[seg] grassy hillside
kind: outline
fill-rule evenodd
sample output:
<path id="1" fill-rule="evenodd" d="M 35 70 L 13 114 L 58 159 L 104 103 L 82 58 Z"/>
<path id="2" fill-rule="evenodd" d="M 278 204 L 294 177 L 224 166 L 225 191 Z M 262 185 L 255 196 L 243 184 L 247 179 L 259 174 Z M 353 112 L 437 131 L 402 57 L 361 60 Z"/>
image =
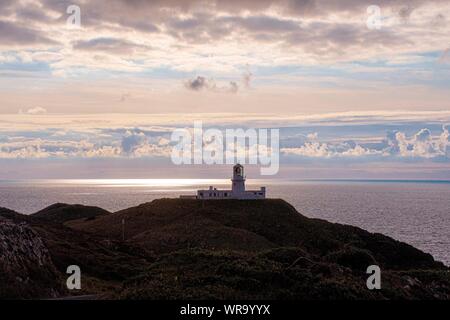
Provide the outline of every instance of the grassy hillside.
<path id="1" fill-rule="evenodd" d="M 394 269 L 426 268 L 442 267 L 441 263 L 435 262 L 432 256 L 410 246 L 380 234 L 372 234 L 359 228 L 337 224 L 333 224 L 323 220 L 307 218 L 299 213 L 287 202 L 277 199 L 269 199 L 257 201 L 228 200 L 216 201 L 204 201 L 185 199 L 161 199 L 88 221 L 74 221 L 68 224 L 73 228 L 120 240 L 122 233 L 122 220 L 125 220 L 125 234 L 127 239 L 157 253 L 165 253 L 180 249 L 195 248 L 218 250 L 232 250 L 252 252 L 279 247 L 300 247 L 312 255 L 344 260 L 343 253 L 355 249 L 367 253 L 367 259 L 383 267 Z"/>
<path id="2" fill-rule="evenodd" d="M 50 206 L 33 214 L 33 217 L 39 218 L 54 222 L 59 222 L 63 223 L 70 220 L 79 219 L 91 219 L 96 217 L 102 215 L 108 214 L 109 212 L 103 209 L 97 207 L 77 205 L 73 205 L 61 203 L 57 203 Z"/>
<path id="3" fill-rule="evenodd" d="M 63 275 L 68 264 L 77 264 L 82 268 L 85 284 L 82 291 L 76 294 L 98 294 L 98 298 L 142 299 L 312 299 L 450 299 L 450 282 L 449 269 L 429 255 L 411 246 L 380 234 L 373 234 L 358 228 L 305 217 L 284 200 L 272 199 L 257 201 L 224 200 L 220 201 L 203 201 L 187 199 L 160 199 L 111 214 L 95 207 L 62 205 L 52 206 L 31 217 L 26 217 L 3 209 L 4 215 L 31 226 L 42 238 L 58 271 Z M 382 290 L 371 291 L 366 288 L 366 267 L 372 264 L 380 265 L 382 272 Z M 121 241 L 125 230 L 125 241 Z"/>

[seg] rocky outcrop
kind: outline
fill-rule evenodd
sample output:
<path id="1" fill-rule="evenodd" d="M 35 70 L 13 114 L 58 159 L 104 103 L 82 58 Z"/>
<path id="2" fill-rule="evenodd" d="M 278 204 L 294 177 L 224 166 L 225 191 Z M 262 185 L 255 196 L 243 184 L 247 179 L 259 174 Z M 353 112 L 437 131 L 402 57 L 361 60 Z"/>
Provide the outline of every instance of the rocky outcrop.
<path id="1" fill-rule="evenodd" d="M 47 298 L 57 296 L 60 291 L 61 282 L 57 272 L 51 260 L 49 252 L 40 236 L 28 225 L 24 223 L 14 223 L 10 219 L 2 218 L 0 222 L 0 298 L 6 299 L 29 298 L 36 298 L 34 297 Z"/>

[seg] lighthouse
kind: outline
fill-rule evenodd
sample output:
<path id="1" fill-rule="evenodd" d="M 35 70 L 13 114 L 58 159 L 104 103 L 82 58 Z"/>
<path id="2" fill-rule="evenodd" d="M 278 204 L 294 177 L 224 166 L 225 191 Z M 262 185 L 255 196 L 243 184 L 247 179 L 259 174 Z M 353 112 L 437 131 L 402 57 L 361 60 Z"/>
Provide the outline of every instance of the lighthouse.
<path id="1" fill-rule="evenodd" d="M 265 199 L 266 195 L 266 188 L 262 187 L 258 190 L 246 190 L 245 185 L 245 181 L 244 168 L 241 164 L 237 164 L 233 166 L 233 173 L 231 181 L 232 183 L 231 190 L 221 190 L 216 188 L 212 186 L 205 190 L 197 190 L 197 196 L 179 196 L 182 198 L 194 198 L 204 200 L 234 199 L 243 200 L 250 200 Z"/>
<path id="2" fill-rule="evenodd" d="M 238 164 L 236 164 L 233 168 L 233 178 L 231 179 L 232 183 L 232 193 L 234 197 L 239 197 L 239 195 L 241 195 L 245 193 L 245 182 L 244 169 L 242 165 Z"/>

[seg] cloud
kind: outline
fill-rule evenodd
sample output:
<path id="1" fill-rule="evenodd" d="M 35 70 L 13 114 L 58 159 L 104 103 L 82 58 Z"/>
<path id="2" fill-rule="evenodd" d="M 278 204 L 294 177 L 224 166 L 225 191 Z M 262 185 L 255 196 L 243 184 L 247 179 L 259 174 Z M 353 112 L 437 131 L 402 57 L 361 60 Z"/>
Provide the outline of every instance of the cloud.
<path id="1" fill-rule="evenodd" d="M 121 155 L 134 158 L 147 157 L 169 157 L 171 153 L 170 141 L 163 136 L 148 136 L 142 131 L 138 129 L 134 129 L 132 130 L 127 130 L 126 134 L 122 137 L 121 144 Z"/>
<path id="2" fill-rule="evenodd" d="M 448 49 L 444 50 L 442 54 L 439 58 L 438 63 L 445 64 L 450 63 L 450 48 L 446 48 Z"/>
<path id="3" fill-rule="evenodd" d="M 446 16 L 445 15 L 441 13 L 437 13 L 433 18 L 431 21 L 430 26 L 434 28 L 442 28 L 446 26 L 447 22 Z"/>
<path id="4" fill-rule="evenodd" d="M 237 83 L 233 81 L 232 80 L 229 84 L 229 88 L 225 89 L 226 90 L 230 92 L 231 93 L 237 93 L 239 89 L 239 87 Z"/>
<path id="5" fill-rule="evenodd" d="M 250 70 L 249 66 L 247 64 L 245 72 L 243 73 L 242 80 L 244 88 L 245 88 L 249 89 L 251 85 L 251 80 L 252 82 L 253 75 Z"/>
<path id="6" fill-rule="evenodd" d="M 121 146 L 123 151 L 126 153 L 131 153 L 135 151 L 136 149 L 147 141 L 145 134 L 141 132 L 137 132 L 127 131 L 126 135 L 122 138 Z"/>
<path id="7" fill-rule="evenodd" d="M 19 110 L 19 114 L 25 114 L 34 115 L 43 114 L 47 113 L 47 110 L 45 108 L 39 107 L 33 107 L 35 108 L 31 108 L 25 111 Z"/>
<path id="8" fill-rule="evenodd" d="M 199 91 L 206 88 L 210 88 L 215 85 L 213 84 L 211 84 L 211 80 L 207 80 L 206 78 L 201 76 L 197 76 L 196 78 L 188 80 L 185 83 L 185 87 L 188 89 L 196 91 Z"/>
<path id="9" fill-rule="evenodd" d="M 44 158 L 61 159 L 106 158 L 130 158 L 153 157 L 169 157 L 171 151 L 170 142 L 162 136 L 150 138 L 138 130 L 134 129 L 123 129 L 127 132 L 122 137 L 108 136 L 97 131 L 93 130 L 91 133 L 67 131 L 62 134 L 59 131 L 55 132 L 40 133 L 40 137 L 35 137 L 36 134 L 32 132 L 27 133 L 21 132 L 16 135 L 12 134 L 4 141 L 0 140 L 0 159 L 40 159 Z"/>
<path id="10" fill-rule="evenodd" d="M 290 154 L 307 157 L 314 157 L 327 158 L 332 156 L 333 155 L 328 146 L 326 143 L 312 142 L 308 142 L 303 145 L 303 146 L 296 148 L 282 148 L 281 151 L 282 152 L 288 155 Z"/>
<path id="11" fill-rule="evenodd" d="M 431 137 L 431 133 L 430 130 L 425 128 L 426 129 L 421 129 L 417 134 L 416 132 L 415 139 L 417 141 L 423 142 L 427 141 L 430 141 Z"/>
<path id="12" fill-rule="evenodd" d="M 377 156 L 382 154 L 382 152 L 378 150 L 371 149 L 365 148 L 358 144 L 354 142 L 334 143 L 330 143 L 315 141 L 311 142 L 305 142 L 302 146 L 298 147 L 290 148 L 282 148 L 280 151 L 286 155 L 292 155 L 304 157 L 309 158 L 353 158 L 373 156 Z"/>
<path id="13" fill-rule="evenodd" d="M 399 131 L 392 131 L 387 133 L 385 140 L 378 144 L 371 143 L 366 146 L 353 140 L 324 142 L 316 141 L 304 141 L 300 146 L 294 147 L 293 146 L 281 148 L 282 152 L 287 155 L 293 155 L 305 157 L 320 158 L 365 157 L 375 157 L 413 159 L 430 159 L 435 158 L 440 159 L 445 158 L 450 162 L 450 147 L 448 126 L 444 125 L 440 135 L 432 135 L 431 131 L 425 128 L 420 130 L 411 136 Z"/>
<path id="14" fill-rule="evenodd" d="M 281 161 L 288 161 L 298 163 L 306 159 L 347 162 L 360 161 L 365 163 L 397 161 L 404 162 L 416 161 L 421 162 L 426 161 L 450 163 L 450 117 L 442 121 L 444 113 L 424 113 L 420 115 L 422 122 L 414 114 L 410 114 L 400 122 L 401 114 L 392 114 L 358 115 L 354 114 L 334 114 L 297 117 L 289 116 L 283 120 L 268 114 L 267 118 L 244 114 L 205 115 L 205 127 L 228 128 L 249 128 L 256 126 L 264 128 L 279 127 L 280 123 L 285 123 L 280 132 Z M 170 136 L 175 128 L 191 127 L 199 115 L 184 115 L 163 117 L 152 115 L 85 115 L 81 116 L 69 115 L 41 114 L 37 113 L 31 118 L 27 114 L 3 115 L 0 121 L 0 158 L 10 159 L 21 158 L 30 159 L 39 158 L 72 159 L 95 158 L 120 158 L 124 159 L 161 157 L 170 162 L 171 145 Z M 432 119 L 440 119 L 442 124 L 428 125 Z M 388 130 L 393 127 L 397 130 Z"/>
<path id="15" fill-rule="evenodd" d="M 40 31 L 28 28 L 26 26 L 17 24 L 8 21 L 4 21 L 0 20 L 0 45 L 4 46 L 13 45 L 35 45 L 39 44 L 44 45 L 54 45 L 58 43 L 58 42 L 47 37 Z"/>
<path id="16" fill-rule="evenodd" d="M 36 3 L 28 2 L 24 2 L 21 6 L 14 8 L 15 15 L 16 19 L 20 20 L 24 20 L 29 22 L 38 22 L 52 24 L 57 22 L 57 19 L 48 14 L 48 11 L 44 9 Z"/>
<path id="17" fill-rule="evenodd" d="M 94 38 L 96 39 L 84 40 L 78 41 L 73 44 L 73 48 L 77 50 L 91 51 L 95 51 L 111 53 L 121 55 L 131 54 L 135 52 L 135 50 L 144 48 L 149 49 L 148 47 L 144 46 L 125 40 L 113 38 Z"/>
<path id="18" fill-rule="evenodd" d="M 449 134 L 447 126 L 443 126 L 443 132 L 438 136 L 432 136 L 431 131 L 427 128 L 422 129 L 412 136 L 408 137 L 405 133 L 396 131 L 388 133 L 387 138 L 388 147 L 384 151 L 389 155 L 394 155 L 404 157 L 418 157 L 425 158 L 446 157 L 450 157 L 448 148 L 450 145 L 448 140 Z"/>
<path id="19" fill-rule="evenodd" d="M 197 76 L 196 78 L 190 79 L 184 82 L 184 86 L 188 89 L 194 91 L 200 91 L 205 90 L 213 92 L 233 93 L 237 93 L 239 89 L 239 85 L 234 81 L 229 82 L 228 86 L 224 85 L 217 85 L 215 79 L 208 79 L 202 76 Z"/>
<path id="20" fill-rule="evenodd" d="M 12 159 L 17 158 L 29 159 L 44 158 L 58 158 L 81 157 L 87 157 L 96 149 L 94 144 L 84 139 L 81 139 L 77 141 L 55 140 L 51 140 L 50 137 L 39 138 L 18 136 L 19 137 L 12 137 L 7 141 L 0 144 L 0 158 Z"/>
<path id="21" fill-rule="evenodd" d="M 383 57 L 394 59 L 408 54 L 432 52 L 445 49 L 449 25 L 442 24 L 437 31 L 430 34 L 426 28 L 438 17 L 447 18 L 450 6 L 446 0 L 427 1 L 421 0 L 404 1 L 400 0 L 383 0 L 376 3 L 382 8 L 385 24 L 381 30 L 375 32 L 366 28 L 365 24 L 367 3 L 363 1 L 290 0 L 232 1 L 217 0 L 209 1 L 196 0 L 144 1 L 106 0 L 58 0 L 12 1 L 2 1 L 0 23 L 0 42 L 6 46 L 17 45 L 24 46 L 31 50 L 41 45 L 48 51 L 55 50 L 64 57 L 61 61 L 50 61 L 49 65 L 58 72 L 84 67 L 89 70 L 101 67 L 110 70 L 157 70 L 162 67 L 174 70 L 202 71 L 221 70 L 239 72 L 239 66 L 249 62 L 255 67 L 279 67 L 378 60 Z M 82 10 L 82 32 L 77 32 L 65 27 L 66 11 L 69 4 L 79 5 Z M 99 63 L 97 55 L 79 53 L 101 52 L 105 57 Z M 398 22 L 399 18 L 408 20 L 408 26 Z M 245 88 L 249 84 L 248 77 L 243 82 Z"/>
<path id="22" fill-rule="evenodd" d="M 123 93 L 121 96 L 119 101 L 122 102 L 124 102 L 130 99 L 131 98 L 131 94 L 129 93 Z"/>
<path id="23" fill-rule="evenodd" d="M 298 21 L 289 19 L 279 18 L 269 16 L 265 15 L 258 15 L 254 16 L 250 16 L 242 17 L 238 16 L 218 18 L 216 22 L 227 24 L 232 24 L 234 28 L 242 29 L 254 33 L 266 32 L 275 33 L 279 33 L 295 31 L 300 29 L 300 25 Z"/>

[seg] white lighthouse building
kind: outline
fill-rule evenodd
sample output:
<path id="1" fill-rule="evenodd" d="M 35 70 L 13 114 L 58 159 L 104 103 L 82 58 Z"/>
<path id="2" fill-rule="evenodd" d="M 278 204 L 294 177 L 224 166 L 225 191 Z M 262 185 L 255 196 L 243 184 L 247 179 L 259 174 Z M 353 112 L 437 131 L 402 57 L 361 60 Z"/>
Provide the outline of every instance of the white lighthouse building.
<path id="1" fill-rule="evenodd" d="M 219 190 L 211 185 L 208 190 L 198 190 L 196 198 L 205 200 L 226 199 L 264 199 L 266 195 L 266 188 L 262 187 L 258 190 L 246 190 L 245 185 L 245 180 L 244 169 L 242 165 L 236 164 L 233 168 L 232 189 L 230 190 Z"/>

